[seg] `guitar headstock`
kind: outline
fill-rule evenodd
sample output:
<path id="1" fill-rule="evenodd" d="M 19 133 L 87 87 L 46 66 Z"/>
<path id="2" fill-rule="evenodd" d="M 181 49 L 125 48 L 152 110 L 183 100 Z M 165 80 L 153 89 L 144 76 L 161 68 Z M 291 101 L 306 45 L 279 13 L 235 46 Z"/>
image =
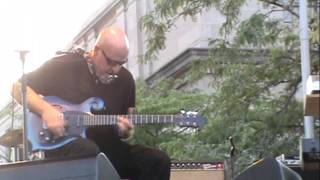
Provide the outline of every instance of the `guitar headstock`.
<path id="1" fill-rule="evenodd" d="M 180 115 L 178 115 L 178 119 L 176 123 L 176 124 L 181 127 L 188 127 L 197 128 L 201 129 L 207 123 L 207 119 L 201 116 L 198 112 L 192 111 L 187 111 L 189 112 L 183 111 L 182 110 Z"/>

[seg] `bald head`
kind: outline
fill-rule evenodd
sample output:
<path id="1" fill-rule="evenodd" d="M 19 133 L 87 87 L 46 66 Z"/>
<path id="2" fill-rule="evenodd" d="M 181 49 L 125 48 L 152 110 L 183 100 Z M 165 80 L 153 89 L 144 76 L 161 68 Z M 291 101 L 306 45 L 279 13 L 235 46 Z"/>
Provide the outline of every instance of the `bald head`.
<path id="1" fill-rule="evenodd" d="M 121 28 L 117 27 L 107 27 L 101 31 L 98 37 L 96 42 L 96 46 L 97 46 L 104 51 L 104 52 L 108 57 L 109 58 L 115 61 L 121 62 L 126 61 L 128 56 L 129 50 L 129 42 L 127 37 L 125 33 Z"/>

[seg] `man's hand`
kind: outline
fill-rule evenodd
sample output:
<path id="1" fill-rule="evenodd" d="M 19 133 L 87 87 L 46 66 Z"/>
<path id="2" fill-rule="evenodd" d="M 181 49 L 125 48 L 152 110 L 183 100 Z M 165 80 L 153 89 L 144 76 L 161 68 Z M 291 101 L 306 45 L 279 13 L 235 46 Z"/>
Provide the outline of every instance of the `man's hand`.
<path id="1" fill-rule="evenodd" d="M 53 134 L 56 137 L 60 137 L 65 135 L 65 123 L 64 118 L 62 113 L 52 105 L 47 102 L 43 100 L 42 96 L 35 92 L 32 88 L 28 86 L 27 88 L 28 108 L 33 112 L 40 115 L 42 119 L 42 120 Z M 13 97 L 21 104 L 22 104 L 21 89 L 21 84 L 18 80 L 13 86 L 12 91 Z"/>
<path id="2" fill-rule="evenodd" d="M 66 134 L 65 129 L 65 123 L 63 115 L 64 114 L 60 112 L 52 106 L 47 108 L 42 112 L 41 116 L 44 123 L 45 122 L 48 128 L 54 135 L 57 138 L 64 136 Z"/>
<path id="3" fill-rule="evenodd" d="M 123 138 L 129 138 L 131 135 L 132 137 L 134 126 L 129 119 L 126 118 L 122 116 L 120 116 L 118 117 L 118 121 L 119 135 Z"/>

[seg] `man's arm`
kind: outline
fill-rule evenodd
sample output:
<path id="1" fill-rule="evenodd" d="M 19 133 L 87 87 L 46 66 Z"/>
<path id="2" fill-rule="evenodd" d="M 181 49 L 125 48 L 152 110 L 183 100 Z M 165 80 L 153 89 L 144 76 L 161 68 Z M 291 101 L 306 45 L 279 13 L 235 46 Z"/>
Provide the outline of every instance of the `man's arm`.
<path id="1" fill-rule="evenodd" d="M 47 102 L 30 87 L 27 87 L 27 92 L 26 96 L 27 98 L 28 108 L 33 112 L 39 115 L 41 118 L 46 124 L 53 134 L 59 137 L 65 135 L 64 123 L 63 114 L 56 109 Z M 22 102 L 21 83 L 18 81 L 14 84 L 12 94 L 17 101 L 21 104 L 22 104 Z"/>

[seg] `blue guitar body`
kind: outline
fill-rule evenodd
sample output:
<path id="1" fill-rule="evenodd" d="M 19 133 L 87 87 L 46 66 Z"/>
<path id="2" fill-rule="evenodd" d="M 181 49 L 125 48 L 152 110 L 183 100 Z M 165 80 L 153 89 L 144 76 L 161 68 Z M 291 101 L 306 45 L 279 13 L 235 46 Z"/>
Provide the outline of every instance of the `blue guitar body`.
<path id="1" fill-rule="evenodd" d="M 64 114 L 65 121 L 67 121 L 68 126 L 66 130 L 68 135 L 64 137 L 58 139 L 54 139 L 53 136 L 46 126 L 42 121 L 41 117 L 31 112 L 28 113 L 27 126 L 27 139 L 31 142 L 32 146 L 32 151 L 43 150 L 50 150 L 58 148 L 62 146 L 71 142 L 72 141 L 85 134 L 86 127 L 82 126 L 79 126 L 78 122 L 68 118 L 68 114 L 76 113 L 79 114 L 83 114 L 90 113 L 92 109 L 98 110 L 104 108 L 104 103 L 102 99 L 95 97 L 90 98 L 80 104 L 73 104 L 66 101 L 60 98 L 53 96 L 48 96 L 43 98 L 51 104 L 56 107 L 62 112 L 67 112 L 67 114 Z"/>

